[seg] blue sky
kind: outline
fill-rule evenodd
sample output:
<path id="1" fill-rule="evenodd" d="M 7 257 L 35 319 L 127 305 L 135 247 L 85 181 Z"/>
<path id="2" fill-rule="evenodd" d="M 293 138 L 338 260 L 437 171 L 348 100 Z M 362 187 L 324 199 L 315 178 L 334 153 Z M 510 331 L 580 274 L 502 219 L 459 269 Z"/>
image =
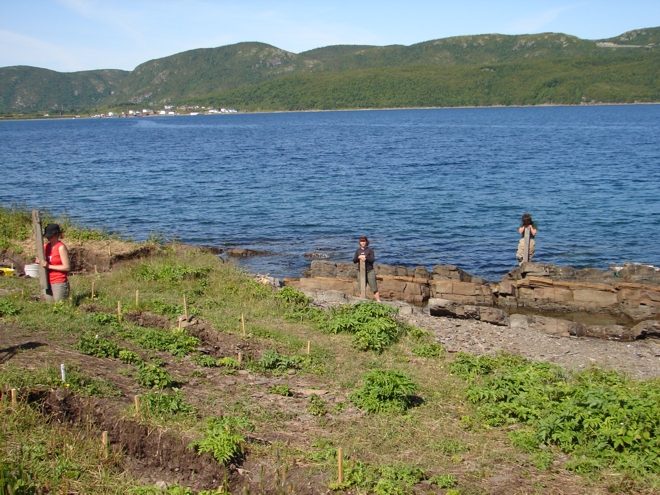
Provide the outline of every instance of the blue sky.
<path id="1" fill-rule="evenodd" d="M 633 29 L 660 26 L 660 0 L 386 0 L 372 1 L 350 0 L 240 0 L 0 0 L 0 67 L 15 65 L 30 65 L 64 72 L 108 68 L 131 70 L 145 61 L 196 48 L 220 46 L 245 41 L 261 41 L 295 53 L 333 44 L 406 45 L 451 36 L 492 33 L 523 34 L 546 32 L 561 32 L 585 39 L 600 39 L 612 37 Z"/>

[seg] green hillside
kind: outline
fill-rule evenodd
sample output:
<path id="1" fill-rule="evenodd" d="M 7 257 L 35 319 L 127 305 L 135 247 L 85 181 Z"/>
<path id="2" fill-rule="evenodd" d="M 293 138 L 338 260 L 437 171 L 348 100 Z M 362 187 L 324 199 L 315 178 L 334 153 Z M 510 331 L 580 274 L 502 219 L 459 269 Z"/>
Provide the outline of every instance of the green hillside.
<path id="1" fill-rule="evenodd" d="M 47 110 L 82 108 L 91 108 L 106 100 L 130 72 L 118 70 L 99 70 L 68 73 L 61 73 L 45 69 L 24 66 L 0 68 L 0 111 L 20 111 Z"/>
<path id="2" fill-rule="evenodd" d="M 219 107 L 234 107 L 249 110 L 293 110 L 316 109 L 429 107 L 511 105 L 574 104 L 597 102 L 630 103 L 637 101 L 660 101 L 660 52 L 647 52 L 633 56 L 563 59 L 522 61 L 484 65 L 426 66 L 415 65 L 377 69 L 369 69 L 319 74 L 292 75 L 270 82 L 194 99 L 194 103 Z"/>
<path id="3" fill-rule="evenodd" d="M 128 102 L 137 103 L 154 101 L 160 103 L 179 97 L 194 96 L 225 90 L 273 79 L 292 72 L 304 72 L 313 68 L 315 64 L 294 54 L 263 43 L 249 42 L 208 49 L 197 49 L 150 61 L 136 67 L 125 79 L 120 90 L 106 101 L 107 105 Z"/>
<path id="4" fill-rule="evenodd" d="M 454 37 L 424 42 L 409 46 L 395 45 L 380 47 L 365 47 L 357 46 L 352 49 L 344 45 L 340 51 L 332 47 L 322 48 L 300 54 L 313 60 L 316 56 L 323 63 L 318 67 L 325 71 L 337 71 L 367 68 L 390 67 L 415 64 L 422 65 L 449 65 L 495 63 L 509 61 L 598 55 L 604 51 L 593 42 L 562 34 L 546 33 L 545 34 L 512 36 L 495 34 L 486 35 Z"/>
<path id="5" fill-rule="evenodd" d="M 650 45 L 655 46 L 660 46 L 660 28 L 646 28 L 629 31 L 619 36 L 605 40 L 600 40 L 603 42 L 611 42 L 620 45 L 641 45 L 646 46 Z"/>
<path id="6" fill-rule="evenodd" d="M 249 42 L 214 48 L 192 50 L 143 63 L 131 71 L 105 70 L 65 73 L 24 66 L 0 68 L 0 112 L 45 111 L 131 105 L 160 107 L 167 103 L 220 102 L 242 109 L 283 109 L 381 107 L 386 106 L 435 106 L 439 104 L 524 104 L 531 101 L 578 102 L 594 93 L 597 101 L 657 100 L 655 89 L 656 72 L 650 64 L 660 49 L 660 27 L 632 31 L 607 40 L 592 41 L 558 33 L 513 36 L 496 34 L 453 37 L 404 46 L 335 45 L 295 54 L 263 43 Z M 641 80 L 635 66 L 648 75 Z M 521 80 L 529 81 L 527 85 L 519 86 Z"/>

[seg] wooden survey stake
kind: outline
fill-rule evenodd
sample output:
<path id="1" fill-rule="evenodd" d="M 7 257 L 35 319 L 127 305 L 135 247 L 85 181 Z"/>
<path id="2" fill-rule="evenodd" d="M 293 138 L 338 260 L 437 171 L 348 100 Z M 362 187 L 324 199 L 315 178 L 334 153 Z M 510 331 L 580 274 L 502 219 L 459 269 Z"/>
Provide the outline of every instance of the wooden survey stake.
<path id="1" fill-rule="evenodd" d="M 359 290 L 361 298 L 366 298 L 366 264 L 364 260 L 360 260 L 359 265 Z"/>
<path id="2" fill-rule="evenodd" d="M 42 229 L 42 224 L 39 211 L 37 210 L 32 210 L 32 216 L 35 239 L 35 243 L 37 258 L 42 263 L 45 259 L 43 238 Z M 46 268 L 40 265 L 39 266 L 39 277 L 42 293 L 46 294 L 50 287 Z"/>
<path id="3" fill-rule="evenodd" d="M 529 262 L 530 241 L 531 237 L 531 229 L 529 228 L 525 228 L 524 231 L 524 241 L 523 262 Z"/>

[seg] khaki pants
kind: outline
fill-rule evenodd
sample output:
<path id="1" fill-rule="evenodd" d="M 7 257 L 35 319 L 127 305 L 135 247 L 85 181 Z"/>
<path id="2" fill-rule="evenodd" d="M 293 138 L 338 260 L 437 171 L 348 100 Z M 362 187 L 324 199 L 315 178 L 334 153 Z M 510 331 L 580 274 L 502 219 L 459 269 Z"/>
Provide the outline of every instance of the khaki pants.
<path id="1" fill-rule="evenodd" d="M 45 299 L 50 302 L 57 302 L 61 300 L 67 299 L 69 296 L 70 289 L 68 281 L 67 282 L 55 284 L 51 284 L 50 288 L 45 295 Z"/>
<path id="2" fill-rule="evenodd" d="M 522 262 L 524 253 L 524 238 L 521 238 L 518 244 L 517 252 L 516 254 L 516 258 L 520 264 Z M 535 251 L 535 240 L 530 238 L 529 253 L 529 261 L 531 261 Z"/>

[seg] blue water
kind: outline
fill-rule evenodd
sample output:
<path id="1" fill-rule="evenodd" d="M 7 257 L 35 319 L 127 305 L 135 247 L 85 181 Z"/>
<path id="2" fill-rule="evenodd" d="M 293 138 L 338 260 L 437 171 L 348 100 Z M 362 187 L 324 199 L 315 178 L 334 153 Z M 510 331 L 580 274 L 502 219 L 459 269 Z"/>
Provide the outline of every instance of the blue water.
<path id="1" fill-rule="evenodd" d="M 406 266 L 455 264 L 475 275 L 494 281 L 516 266 L 517 229 L 522 213 L 530 212 L 538 225 L 536 262 L 599 268 L 630 261 L 660 265 L 660 105 L 633 106 L 504 108 L 337 112 L 164 117 L 121 119 L 0 122 L 0 204 L 19 203 L 67 214 L 85 225 L 105 227 L 142 240 L 153 230 L 187 243 L 252 248 L 275 254 L 248 261 L 251 270 L 278 276 L 297 276 L 310 264 L 304 253 L 323 253 L 331 260 L 351 260 L 359 235 L 369 235 L 379 262 Z"/>

